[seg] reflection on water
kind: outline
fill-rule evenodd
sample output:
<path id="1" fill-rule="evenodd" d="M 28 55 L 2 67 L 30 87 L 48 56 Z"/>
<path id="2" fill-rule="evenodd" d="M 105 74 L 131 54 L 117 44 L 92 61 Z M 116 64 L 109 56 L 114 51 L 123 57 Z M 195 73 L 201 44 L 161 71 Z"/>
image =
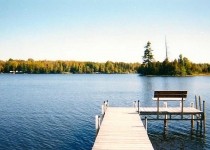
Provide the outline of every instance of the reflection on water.
<path id="1" fill-rule="evenodd" d="M 196 135 L 196 130 L 192 136 L 190 133 L 190 122 L 174 121 L 169 121 L 169 125 L 166 134 L 163 134 L 163 121 L 148 121 L 148 133 L 154 147 L 159 150 L 166 149 L 210 149 L 209 118 L 210 114 L 209 110 L 210 92 L 210 77 L 144 77 L 136 75 L 47 75 L 9 75 L 2 74 L 0 77 L 0 89 L 1 93 L 0 104 L 0 149 L 77 149 L 91 149 L 95 138 L 95 128 L 94 119 L 95 115 L 100 114 L 101 109 L 101 105 L 104 100 L 109 100 L 111 106 L 132 106 L 132 102 L 136 100 L 140 100 L 142 106 L 157 106 L 151 99 L 155 90 L 188 90 L 188 97 L 184 105 L 189 105 L 191 101 L 194 101 L 195 94 L 200 95 L 203 100 L 206 100 L 207 116 L 206 131 L 206 137 L 201 137 Z"/>

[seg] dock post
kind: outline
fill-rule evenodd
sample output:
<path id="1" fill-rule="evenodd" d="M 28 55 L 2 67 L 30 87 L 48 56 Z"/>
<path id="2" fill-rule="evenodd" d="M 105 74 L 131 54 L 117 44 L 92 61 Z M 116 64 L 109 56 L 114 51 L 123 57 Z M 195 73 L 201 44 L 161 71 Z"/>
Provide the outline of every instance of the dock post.
<path id="1" fill-rule="evenodd" d="M 201 112 L 201 97 L 199 95 L 199 109 Z"/>
<path id="2" fill-rule="evenodd" d="M 198 105 L 197 96 L 195 94 L 195 108 L 198 109 Z"/>
<path id="3" fill-rule="evenodd" d="M 168 121 L 167 118 L 168 120 L 168 115 L 166 113 L 165 115 L 164 123 L 164 127 L 165 129 L 168 125 Z M 168 104 L 167 106 L 167 102 L 164 102 L 164 107 L 167 108 Z"/>
<path id="4" fill-rule="evenodd" d="M 95 123 L 96 133 L 99 129 L 99 122 L 98 115 L 96 115 L 95 118 Z"/>
<path id="5" fill-rule="evenodd" d="M 166 114 L 165 113 L 164 125 L 164 127 L 167 127 L 168 125 L 168 121 L 167 118 L 168 120 L 168 115 Z"/>
<path id="6" fill-rule="evenodd" d="M 197 130 L 198 132 L 199 125 L 199 121 L 197 121 Z"/>
<path id="7" fill-rule="evenodd" d="M 104 110 L 104 105 L 102 105 L 101 108 L 102 115 L 104 115 L 105 111 Z"/>
<path id="8" fill-rule="evenodd" d="M 164 132 L 167 126 L 167 118 L 166 120 L 167 116 L 168 115 L 165 115 L 164 124 Z"/>
<path id="9" fill-rule="evenodd" d="M 105 102 L 104 100 L 104 114 L 106 112 L 107 104 L 106 100 Z"/>
<path id="10" fill-rule="evenodd" d="M 98 118 L 98 127 L 100 130 L 101 123 L 101 119 L 102 119 L 99 115 Z"/>
<path id="11" fill-rule="evenodd" d="M 109 105 L 109 103 L 107 99 L 107 108 Z"/>
<path id="12" fill-rule="evenodd" d="M 147 117 L 145 117 L 145 129 L 147 132 Z"/>
<path id="13" fill-rule="evenodd" d="M 133 102 L 133 107 L 136 108 L 136 101 Z"/>
<path id="14" fill-rule="evenodd" d="M 107 102 L 105 100 L 103 104 L 104 104 L 104 113 L 106 110 L 107 106 Z"/>
<path id="15" fill-rule="evenodd" d="M 183 119 L 183 106 L 184 108 L 183 104 L 184 106 L 183 101 L 183 95 L 182 97 L 181 106 L 182 104 L 181 110 L 182 114 L 181 115 L 181 119 Z"/>
<path id="16" fill-rule="evenodd" d="M 193 130 L 194 126 L 194 115 L 192 113 L 191 118 L 191 130 Z M 194 107 L 194 103 L 192 101 L 190 104 L 190 107 Z"/>
<path id="17" fill-rule="evenodd" d="M 199 132 L 200 122 L 201 121 L 197 120 L 197 125 L 196 134 L 199 135 Z M 201 131 L 200 134 L 201 136 Z"/>
<path id="18" fill-rule="evenodd" d="M 202 121 L 203 121 L 201 116 L 200 123 L 200 135 L 202 135 L 202 127 L 203 129 Z"/>
<path id="19" fill-rule="evenodd" d="M 157 99 L 157 119 L 159 119 L 159 96 Z"/>
<path id="20" fill-rule="evenodd" d="M 195 96 L 195 108 L 198 109 L 199 109 L 198 106 L 199 108 L 198 103 L 198 99 L 196 95 Z M 198 133 L 198 128 L 200 123 L 199 123 L 198 119 L 197 121 L 197 125 L 196 123 L 197 126 L 196 128 L 197 130 Z M 197 113 L 196 118 L 196 119 L 200 118 L 199 117 Z"/>
<path id="21" fill-rule="evenodd" d="M 201 113 L 200 118 L 200 136 L 202 132 L 202 130 L 203 124 L 202 126 L 203 122 L 203 115 Z M 202 111 L 201 106 L 201 97 L 199 95 L 199 110 Z"/>
<path id="22" fill-rule="evenodd" d="M 139 105 L 140 101 L 138 100 L 138 114 L 139 112 L 140 103 Z"/>
<path id="23" fill-rule="evenodd" d="M 206 107 L 205 109 L 206 105 L 205 107 L 205 101 L 203 101 L 203 131 L 204 135 L 206 132 L 206 128 L 205 130 L 206 126 L 206 118 L 205 111 Z"/>

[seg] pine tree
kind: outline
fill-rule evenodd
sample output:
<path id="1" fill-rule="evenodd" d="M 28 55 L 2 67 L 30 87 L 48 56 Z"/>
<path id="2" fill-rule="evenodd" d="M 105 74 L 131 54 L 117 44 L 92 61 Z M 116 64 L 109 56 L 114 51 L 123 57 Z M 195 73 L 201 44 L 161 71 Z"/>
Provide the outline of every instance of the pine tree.
<path id="1" fill-rule="evenodd" d="M 151 44 L 148 40 L 146 47 L 145 45 L 145 49 L 143 59 L 143 65 L 144 63 L 147 67 L 152 61 L 153 63 L 154 58 L 153 57 L 152 51 L 153 51 L 151 48 Z"/>
<path id="2" fill-rule="evenodd" d="M 153 50 L 151 48 L 151 43 L 148 41 L 146 46 L 144 47 L 145 49 L 143 59 L 143 65 L 142 65 L 140 70 L 142 70 L 138 72 L 144 75 L 153 75 L 155 71 L 153 70 L 155 70 L 153 62 L 154 60 L 152 52 Z"/>

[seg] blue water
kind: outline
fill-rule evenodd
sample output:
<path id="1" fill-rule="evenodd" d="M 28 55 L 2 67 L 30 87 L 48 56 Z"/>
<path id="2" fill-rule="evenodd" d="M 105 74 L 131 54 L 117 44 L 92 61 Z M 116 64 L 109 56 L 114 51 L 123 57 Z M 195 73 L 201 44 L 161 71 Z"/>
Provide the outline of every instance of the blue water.
<path id="1" fill-rule="evenodd" d="M 109 100 L 111 106 L 132 106 L 132 102 L 136 100 L 140 100 L 142 106 L 157 106 L 152 100 L 154 90 L 188 90 L 188 97 L 185 103 L 187 105 L 194 100 L 195 95 L 200 95 L 202 99 L 206 101 L 207 114 L 206 135 L 202 137 L 190 134 L 190 126 L 189 122 L 169 122 L 169 131 L 163 136 L 163 124 L 161 121 L 157 122 L 151 121 L 148 124 L 148 133 L 153 145 L 157 149 L 210 149 L 210 143 L 209 120 L 210 113 L 209 109 L 210 101 L 210 77 L 143 77 L 136 75 L 95 75 L 74 75 L 70 74 L 62 75 L 31 75 L 23 74 L 19 75 L 5 74 L 0 74 L 0 148 L 5 150 L 10 149 L 49 149 L 88 150 L 92 148 L 95 137 L 95 115 L 100 114 L 101 109 L 101 105 L 104 100 Z"/>

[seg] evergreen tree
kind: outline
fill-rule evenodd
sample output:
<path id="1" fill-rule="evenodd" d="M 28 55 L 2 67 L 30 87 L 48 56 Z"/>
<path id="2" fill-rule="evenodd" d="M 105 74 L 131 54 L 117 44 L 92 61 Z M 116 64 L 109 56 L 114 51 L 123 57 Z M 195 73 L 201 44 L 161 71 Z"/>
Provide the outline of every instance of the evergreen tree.
<path id="1" fill-rule="evenodd" d="M 153 56 L 152 52 L 153 50 L 151 48 L 151 44 L 148 40 L 146 47 L 145 45 L 145 49 L 143 59 L 143 71 L 140 73 L 146 75 L 150 75 L 154 74 L 154 64 L 152 64 L 154 59 Z"/>
<path id="2" fill-rule="evenodd" d="M 147 67 L 148 65 L 148 64 L 152 63 L 154 59 L 153 56 L 152 52 L 153 50 L 151 48 L 151 42 L 148 41 L 146 47 L 145 45 L 145 49 L 143 59 L 143 65 L 144 63 Z"/>

